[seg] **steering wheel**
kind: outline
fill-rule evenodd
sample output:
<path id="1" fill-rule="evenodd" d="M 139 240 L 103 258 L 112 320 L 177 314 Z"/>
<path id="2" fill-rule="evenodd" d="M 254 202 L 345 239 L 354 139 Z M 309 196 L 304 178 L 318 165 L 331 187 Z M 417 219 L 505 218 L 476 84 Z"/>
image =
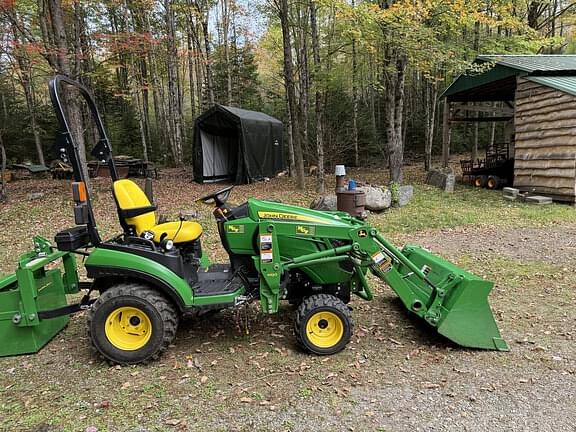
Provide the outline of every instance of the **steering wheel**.
<path id="1" fill-rule="evenodd" d="M 230 186 L 210 194 L 200 198 L 195 201 L 199 202 L 203 202 L 205 204 L 211 204 L 213 201 L 218 208 L 224 205 L 228 199 L 234 186 L 234 185 Z"/>

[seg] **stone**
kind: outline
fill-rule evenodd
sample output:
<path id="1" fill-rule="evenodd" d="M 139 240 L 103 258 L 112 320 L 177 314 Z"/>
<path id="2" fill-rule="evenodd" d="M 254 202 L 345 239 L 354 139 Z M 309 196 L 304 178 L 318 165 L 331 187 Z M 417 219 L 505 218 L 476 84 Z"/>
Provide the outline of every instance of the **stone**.
<path id="1" fill-rule="evenodd" d="M 310 204 L 310 208 L 315 210 L 332 211 L 337 211 L 337 200 L 336 195 L 327 195 L 325 196 L 321 196 L 317 198 Z"/>
<path id="2" fill-rule="evenodd" d="M 453 193 L 455 188 L 456 178 L 454 174 L 446 174 L 444 186 L 444 192 L 451 193 Z"/>
<path id="3" fill-rule="evenodd" d="M 455 175 L 451 169 L 441 170 L 434 169 L 429 171 L 426 178 L 426 184 L 432 185 L 444 190 L 444 192 L 452 193 L 454 191 L 455 181 Z"/>
<path id="4" fill-rule="evenodd" d="M 517 189 L 510 187 L 504 187 L 502 191 L 503 195 L 504 198 L 508 200 L 516 200 L 518 197 L 520 193 L 519 189 Z"/>
<path id="5" fill-rule="evenodd" d="M 406 186 L 400 186 L 398 189 L 398 205 L 399 207 L 403 207 L 407 205 L 411 200 L 413 198 L 414 192 L 413 186 L 409 185 L 404 185 Z"/>
<path id="6" fill-rule="evenodd" d="M 384 210 L 391 206 L 392 196 L 390 190 L 371 186 L 360 186 L 357 190 L 364 192 L 366 196 L 366 200 L 365 209 L 376 212 Z"/>
<path id="7" fill-rule="evenodd" d="M 28 200 L 35 200 L 42 199 L 45 195 L 46 194 L 41 192 L 37 192 L 35 193 L 29 193 L 28 196 Z"/>
<path id="8" fill-rule="evenodd" d="M 539 205 L 543 205 L 552 204 L 552 198 L 543 196 L 533 195 L 534 196 L 529 196 L 524 199 L 528 203 L 536 204 Z"/>

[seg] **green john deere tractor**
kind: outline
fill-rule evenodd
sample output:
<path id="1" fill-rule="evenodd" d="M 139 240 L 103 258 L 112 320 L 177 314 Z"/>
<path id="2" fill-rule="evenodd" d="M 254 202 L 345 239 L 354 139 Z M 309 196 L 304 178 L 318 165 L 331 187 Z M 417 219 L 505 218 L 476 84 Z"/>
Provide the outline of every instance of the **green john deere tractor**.
<path id="1" fill-rule="evenodd" d="M 56 235 L 57 252 L 37 238 L 36 253 L 45 260 L 38 262 L 33 252 L 20 264 L 26 268 L 30 261 L 37 265 L 21 278 L 11 277 L 0 279 L 0 315 L 0 329 L 48 326 L 50 321 L 79 309 L 88 309 L 88 329 L 92 344 L 109 361 L 121 363 L 138 363 L 158 358 L 173 341 L 180 319 L 201 308 L 223 309 L 259 300 L 263 313 L 276 314 L 283 299 L 297 306 L 294 321 L 296 338 L 305 350 L 320 355 L 335 354 L 346 346 L 354 332 L 349 304 L 353 295 L 369 301 L 373 297 L 367 278 L 369 272 L 382 280 L 396 292 L 407 309 L 423 319 L 445 337 L 463 346 L 488 349 L 507 350 L 491 312 L 487 298 L 494 284 L 469 273 L 419 247 L 409 245 L 400 252 L 368 223 L 342 212 L 321 212 L 285 204 L 251 198 L 241 206 L 233 207 L 226 204 L 233 187 L 226 188 L 199 199 L 211 205 L 223 246 L 229 257 L 229 264 L 210 264 L 201 249 L 202 228 L 197 222 L 182 220 L 157 224 L 153 202 L 133 181 L 118 178 L 111 148 L 94 101 L 83 85 L 58 75 L 50 82 L 50 92 L 66 145 L 61 149 L 73 167 L 74 179 L 72 186 L 76 227 L 62 231 Z M 116 203 L 122 233 L 106 241 L 100 238 L 76 147 L 61 104 L 60 93 L 62 83 L 76 87 L 87 102 L 101 137 L 91 154 L 108 166 L 113 182 L 112 195 Z M 79 305 L 66 306 L 57 301 L 46 302 L 40 285 L 45 281 L 44 261 L 70 255 L 83 254 L 89 282 L 88 293 Z M 60 296 L 78 289 L 77 275 L 68 262 L 65 274 L 51 276 L 58 283 Z M 50 326 L 44 338 L 20 352 L 34 352 L 63 326 Z M 2 310 L 2 294 L 14 297 L 9 307 Z M 16 301 L 19 296 L 28 299 L 26 311 Z M 89 300 L 92 291 L 100 292 L 96 300 Z M 0 352 L 6 355 L 19 352 L 17 347 L 8 352 Z"/>

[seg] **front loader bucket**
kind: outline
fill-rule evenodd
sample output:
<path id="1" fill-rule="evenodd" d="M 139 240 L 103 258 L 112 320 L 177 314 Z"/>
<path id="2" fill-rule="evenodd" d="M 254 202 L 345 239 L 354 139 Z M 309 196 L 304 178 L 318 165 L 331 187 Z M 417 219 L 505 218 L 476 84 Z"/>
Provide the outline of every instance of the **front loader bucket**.
<path id="1" fill-rule="evenodd" d="M 416 296 L 408 306 L 412 311 L 423 317 L 432 325 L 436 327 L 439 333 L 456 343 L 466 347 L 507 351 L 508 346 L 501 336 L 488 302 L 488 296 L 493 287 L 493 282 L 487 281 L 460 268 L 420 247 L 414 246 L 407 246 L 402 250 L 402 254 L 413 266 L 400 262 L 394 266 L 401 278 Z M 427 278 L 427 282 L 414 273 L 414 267 L 420 270 Z"/>

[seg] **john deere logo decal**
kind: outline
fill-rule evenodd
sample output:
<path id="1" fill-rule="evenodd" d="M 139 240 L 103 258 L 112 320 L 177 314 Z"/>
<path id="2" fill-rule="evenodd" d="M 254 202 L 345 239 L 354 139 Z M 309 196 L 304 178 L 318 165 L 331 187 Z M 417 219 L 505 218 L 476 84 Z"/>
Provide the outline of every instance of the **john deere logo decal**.
<path id="1" fill-rule="evenodd" d="M 313 226 L 297 225 L 296 228 L 296 233 L 302 235 L 315 235 L 315 227 Z"/>
<path id="2" fill-rule="evenodd" d="M 237 233 L 241 234 L 244 233 L 244 225 L 226 225 L 226 231 L 229 233 Z"/>
<path id="3" fill-rule="evenodd" d="M 309 222 L 325 224 L 330 224 L 331 221 L 317 217 L 299 214 L 279 212 L 262 211 L 258 211 L 258 217 L 262 219 L 271 219 L 287 221 L 302 222 Z"/>
<path id="4" fill-rule="evenodd" d="M 366 230 L 361 230 L 358 232 L 358 236 L 361 238 L 365 238 L 368 235 Z"/>

